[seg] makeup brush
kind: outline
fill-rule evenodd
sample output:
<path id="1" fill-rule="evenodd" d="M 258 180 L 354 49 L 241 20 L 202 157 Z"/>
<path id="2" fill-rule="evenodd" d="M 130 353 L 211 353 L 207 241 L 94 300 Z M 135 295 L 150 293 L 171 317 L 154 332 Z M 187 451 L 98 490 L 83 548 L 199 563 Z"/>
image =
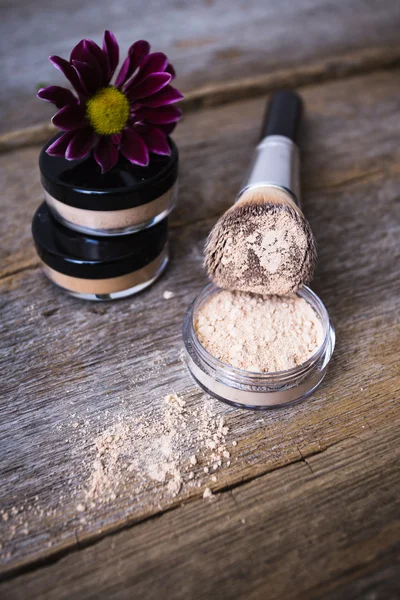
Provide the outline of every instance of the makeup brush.
<path id="1" fill-rule="evenodd" d="M 205 265 L 212 280 L 218 287 L 262 294 L 284 295 L 295 291 L 312 280 L 316 262 L 316 245 L 310 226 L 300 208 L 299 179 L 299 151 L 296 142 L 302 110 L 302 101 L 299 95 L 288 89 L 273 94 L 266 111 L 261 136 L 247 180 L 239 194 L 235 203 L 219 220 L 210 233 L 205 248 Z"/>

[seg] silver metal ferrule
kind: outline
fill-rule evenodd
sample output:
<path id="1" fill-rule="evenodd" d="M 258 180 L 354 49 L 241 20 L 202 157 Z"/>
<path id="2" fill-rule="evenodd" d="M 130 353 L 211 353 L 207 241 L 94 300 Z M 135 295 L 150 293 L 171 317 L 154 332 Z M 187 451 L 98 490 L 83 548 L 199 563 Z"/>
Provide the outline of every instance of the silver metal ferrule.
<path id="1" fill-rule="evenodd" d="M 262 187 L 270 186 L 282 189 L 290 194 L 299 208 L 300 206 L 299 163 L 299 150 L 297 146 L 293 141 L 286 137 L 277 135 L 272 135 L 264 138 L 257 146 L 253 161 L 251 165 L 248 177 L 237 199 L 247 190 Z"/>

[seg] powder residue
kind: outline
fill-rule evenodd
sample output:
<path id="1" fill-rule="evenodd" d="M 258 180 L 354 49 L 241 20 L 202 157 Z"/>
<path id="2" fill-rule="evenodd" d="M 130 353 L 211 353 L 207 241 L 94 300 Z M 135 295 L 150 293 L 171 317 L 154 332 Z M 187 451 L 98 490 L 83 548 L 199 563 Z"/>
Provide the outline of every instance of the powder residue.
<path id="1" fill-rule="evenodd" d="M 194 325 L 197 337 L 204 347 L 215 357 L 221 361 L 234 367 L 248 371 L 261 372 L 277 372 L 292 368 L 306 361 L 323 342 L 323 330 L 321 322 L 313 309 L 306 300 L 296 295 L 288 296 L 263 296 L 224 290 L 213 295 L 200 309 L 196 317 Z"/>
<path id="2" fill-rule="evenodd" d="M 163 292 L 163 298 L 167 300 L 174 298 L 175 294 L 174 292 L 167 290 Z"/>
<path id="3" fill-rule="evenodd" d="M 238 234 L 227 239 L 221 263 L 225 268 L 233 264 L 236 278 L 243 279 L 244 286 L 252 267 L 251 257 L 257 257 L 260 271 L 267 273 L 270 280 L 274 280 L 274 290 L 279 293 L 280 291 L 287 292 L 290 287 L 290 280 L 293 275 L 293 271 L 298 268 L 298 258 L 290 255 L 295 253 L 302 254 L 306 251 L 307 239 L 300 233 L 296 222 L 285 211 L 280 211 L 274 214 L 254 217 L 250 216 L 246 225 L 250 232 L 242 230 L 242 235 Z M 255 282 L 252 286 L 252 292 L 261 293 L 266 289 Z M 293 268 L 289 268 L 293 264 Z"/>
<path id="4" fill-rule="evenodd" d="M 250 292 L 259 294 L 286 295 L 296 291 L 302 285 L 310 281 L 315 267 L 316 255 L 314 239 L 309 226 L 302 214 L 287 206 L 277 209 L 264 204 L 248 205 L 239 204 L 233 207 L 223 216 L 210 233 L 205 250 L 206 266 L 211 278 L 217 286 L 225 289 Z"/>
<path id="5" fill-rule="evenodd" d="M 164 495 L 175 497 L 187 486 L 201 487 L 204 474 L 214 472 L 227 465 L 229 455 L 226 439 L 229 429 L 222 416 L 217 416 L 205 404 L 201 409 L 188 405 L 185 400 L 174 392 L 164 397 L 162 409 L 155 412 L 150 410 L 147 417 L 131 417 L 113 425 L 98 436 L 94 441 L 95 450 L 84 500 L 86 505 L 108 502 L 113 500 L 129 484 L 136 493 L 146 490 L 156 482 L 162 485 Z M 216 478 L 210 476 L 211 482 L 216 483 Z"/>
<path id="6" fill-rule="evenodd" d="M 121 514 L 122 507 L 126 514 L 144 515 L 151 505 L 155 511 L 163 510 L 173 502 L 195 496 L 202 497 L 206 487 L 215 494 L 226 478 L 225 469 L 233 468 L 238 459 L 235 440 L 225 417 L 226 410 L 217 401 L 210 398 L 199 402 L 199 394 L 191 388 L 178 394 L 173 391 L 159 396 L 156 392 L 150 395 L 145 406 L 137 407 L 125 398 L 111 408 L 96 410 L 95 403 L 87 403 L 85 411 L 68 413 L 67 420 L 54 423 L 54 429 L 68 448 L 69 460 L 64 469 L 54 473 L 50 495 L 46 486 L 36 496 L 34 491 L 22 501 L 9 496 L 0 511 L 0 564 L 18 557 L 29 540 L 41 539 L 44 549 L 58 542 L 53 531 L 65 524 L 63 532 L 103 526 L 105 509 L 109 515 Z M 154 365 L 147 373 L 143 371 L 133 381 L 135 386 L 150 374 L 154 379 L 165 370 L 165 362 L 155 360 Z"/>

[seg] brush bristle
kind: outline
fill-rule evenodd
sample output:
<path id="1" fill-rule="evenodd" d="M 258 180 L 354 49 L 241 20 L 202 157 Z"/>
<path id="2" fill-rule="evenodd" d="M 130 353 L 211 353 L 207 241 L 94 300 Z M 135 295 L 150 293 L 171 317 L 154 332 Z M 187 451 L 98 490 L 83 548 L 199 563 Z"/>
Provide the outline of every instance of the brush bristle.
<path id="1" fill-rule="evenodd" d="M 266 187 L 252 188 L 245 191 L 233 207 L 234 208 L 239 205 L 250 204 L 254 205 L 259 204 L 263 205 L 268 204 L 272 207 L 281 205 L 294 207 L 297 210 L 294 202 L 288 193 L 279 188 L 275 188 L 271 186 Z"/>
<path id="2" fill-rule="evenodd" d="M 267 189 L 247 195 L 225 213 L 211 231 L 205 246 L 205 265 L 211 278 L 217 286 L 227 289 L 245 291 L 263 294 L 274 294 L 283 295 L 297 291 L 301 286 L 310 282 L 314 273 L 317 257 L 315 240 L 309 224 L 300 210 L 292 205 L 292 201 L 283 201 L 286 194 L 282 191 L 273 189 L 272 193 Z"/>

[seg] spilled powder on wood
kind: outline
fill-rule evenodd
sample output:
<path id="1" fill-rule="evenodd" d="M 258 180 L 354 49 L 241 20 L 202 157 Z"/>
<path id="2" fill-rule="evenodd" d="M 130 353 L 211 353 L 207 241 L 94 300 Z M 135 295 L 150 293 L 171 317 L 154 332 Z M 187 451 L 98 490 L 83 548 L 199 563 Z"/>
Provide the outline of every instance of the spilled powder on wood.
<path id="1" fill-rule="evenodd" d="M 167 300 L 174 298 L 175 294 L 174 292 L 167 290 L 163 292 L 163 298 Z"/>
<path id="2" fill-rule="evenodd" d="M 226 464 L 229 454 L 226 443 L 226 437 L 229 430 L 222 416 L 216 416 L 205 406 L 200 408 L 187 406 L 186 402 L 176 394 L 168 394 L 164 399 L 162 408 L 148 417 L 128 418 L 106 430 L 94 441 L 95 451 L 85 496 L 85 503 L 110 501 L 120 488 L 130 485 L 137 492 L 146 489 L 151 481 L 163 483 L 163 495 L 177 496 L 184 487 L 196 485 L 198 477 L 197 472 L 202 474 L 217 470 Z"/>
<path id="3" fill-rule="evenodd" d="M 35 495 L 16 505 L 11 498 L 0 510 L 0 564 L 13 560 L 29 540 L 40 536 L 42 546 L 53 545 L 52 527 L 57 525 L 61 517 L 79 531 L 112 509 L 112 505 L 117 501 L 120 506 L 136 507 L 139 502 L 159 508 L 162 502 L 165 506 L 177 497 L 185 498 L 194 491 L 201 496 L 206 487 L 216 487 L 215 473 L 230 466 L 231 461 L 226 459 L 226 451 L 233 451 L 233 443 L 228 440 L 229 427 L 212 400 L 185 400 L 175 392 L 160 399 L 149 399 L 149 405 L 144 414 L 137 416 L 133 405 L 122 404 L 114 411 L 91 412 L 89 419 L 75 413 L 70 413 L 70 421 L 54 425 L 55 429 L 63 433 L 71 455 L 71 466 L 79 458 L 82 470 L 77 474 L 73 470 L 65 472 L 65 479 L 54 483 L 50 506 L 46 494 Z"/>
<path id="4" fill-rule="evenodd" d="M 203 496 L 204 499 L 209 498 L 211 498 L 213 495 L 213 493 L 211 489 L 207 487 L 204 491 Z"/>

